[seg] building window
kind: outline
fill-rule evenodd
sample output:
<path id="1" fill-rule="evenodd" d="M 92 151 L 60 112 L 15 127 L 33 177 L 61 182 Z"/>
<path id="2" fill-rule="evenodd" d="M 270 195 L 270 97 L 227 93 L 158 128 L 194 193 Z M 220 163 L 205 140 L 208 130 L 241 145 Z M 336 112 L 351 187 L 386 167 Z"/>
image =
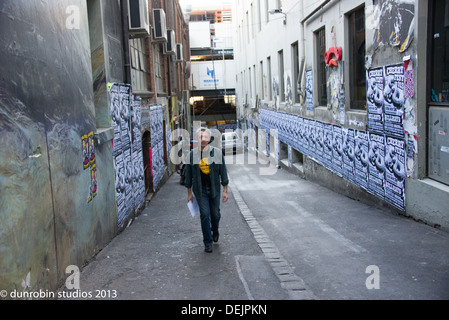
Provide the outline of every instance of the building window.
<path id="1" fill-rule="evenodd" d="M 251 79 L 252 75 L 251 71 L 251 67 L 248 68 L 248 72 L 249 88 L 249 97 L 252 98 L 253 96 L 253 85 Z"/>
<path id="2" fill-rule="evenodd" d="M 365 45 L 365 10 L 363 6 L 348 15 L 349 39 L 349 72 L 351 109 L 366 109 L 366 80 L 365 57 L 366 48 Z"/>
<path id="3" fill-rule="evenodd" d="M 295 42 L 292 46 L 292 55 L 293 81 L 292 83 L 294 96 L 293 97 L 293 102 L 296 103 L 300 103 L 300 97 L 297 84 L 298 83 L 299 71 L 299 53 L 298 42 Z"/>
<path id="4" fill-rule="evenodd" d="M 130 39 L 130 51 L 131 67 L 131 72 L 132 84 L 134 91 L 148 91 L 147 80 L 146 65 L 145 42 L 145 38 L 140 38 L 138 39 Z"/>
<path id="5" fill-rule="evenodd" d="M 256 69 L 256 65 L 253 65 L 253 74 L 254 86 L 254 90 L 253 97 L 256 98 L 257 98 L 257 86 Z"/>
<path id="6" fill-rule="evenodd" d="M 317 82 L 317 89 L 318 105 L 323 106 L 327 106 L 327 73 L 325 59 L 326 45 L 325 32 L 325 28 L 322 28 L 315 33 L 316 53 Z"/>
<path id="7" fill-rule="evenodd" d="M 272 71 L 271 62 L 271 57 L 268 57 L 267 60 L 267 70 L 268 74 L 267 76 L 268 84 L 267 82 L 268 99 L 270 102 L 273 98 L 272 93 L 272 74 L 271 69 Z"/>
<path id="8" fill-rule="evenodd" d="M 285 94 L 284 75 L 284 59 L 283 50 L 280 50 L 278 53 L 278 58 L 279 82 L 279 89 L 280 101 L 285 101 Z"/>

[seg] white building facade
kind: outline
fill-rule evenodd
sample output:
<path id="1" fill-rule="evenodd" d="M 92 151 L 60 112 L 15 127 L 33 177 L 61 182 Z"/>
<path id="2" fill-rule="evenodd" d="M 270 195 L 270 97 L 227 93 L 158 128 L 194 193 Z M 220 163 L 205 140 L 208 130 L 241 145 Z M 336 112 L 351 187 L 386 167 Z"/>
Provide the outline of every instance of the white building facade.
<path id="1" fill-rule="evenodd" d="M 235 0 L 234 4 L 237 117 L 243 129 L 252 128 L 257 132 L 259 151 L 271 156 L 277 164 L 353 198 L 449 230 L 449 123 L 449 82 L 445 80 L 446 42 L 445 26 L 449 24 L 449 7 L 441 0 L 418 1 L 410 0 L 337 0 Z"/>

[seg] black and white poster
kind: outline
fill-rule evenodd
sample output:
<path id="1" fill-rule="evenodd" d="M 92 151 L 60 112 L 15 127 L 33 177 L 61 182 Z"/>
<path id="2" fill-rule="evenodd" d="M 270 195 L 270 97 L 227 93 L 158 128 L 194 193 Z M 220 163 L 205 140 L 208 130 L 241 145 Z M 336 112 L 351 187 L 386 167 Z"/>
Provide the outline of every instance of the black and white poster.
<path id="1" fill-rule="evenodd" d="M 369 136 L 368 132 L 357 130 L 355 137 L 354 164 L 355 174 L 354 178 L 355 180 L 355 184 L 361 187 L 366 190 L 368 189 L 368 185 L 369 173 L 368 174 L 369 166 L 369 160 L 368 156 L 369 152 Z"/>
<path id="2" fill-rule="evenodd" d="M 343 177 L 349 181 L 354 183 L 355 179 L 354 174 L 355 176 L 355 131 L 352 129 L 342 128 L 343 140 Z"/>
<path id="3" fill-rule="evenodd" d="M 297 121 L 295 127 L 296 135 L 294 148 L 299 151 L 299 152 L 304 153 L 303 145 L 304 141 L 303 137 L 304 133 L 304 118 L 300 117 L 297 117 Z"/>
<path id="4" fill-rule="evenodd" d="M 405 182 L 406 174 L 405 170 L 406 150 L 405 142 L 403 139 L 390 136 L 386 136 L 385 164 L 385 200 L 400 209 L 405 211 Z"/>
<path id="5" fill-rule="evenodd" d="M 315 128 L 315 120 L 311 119 L 304 119 L 304 125 L 306 126 L 307 142 L 307 149 L 308 151 L 307 156 L 312 157 L 310 158 L 315 158 L 315 142 L 314 138 Z"/>
<path id="6" fill-rule="evenodd" d="M 114 130 L 113 145 L 113 154 L 116 155 L 121 149 L 121 119 L 120 114 L 121 106 L 120 89 L 120 85 L 116 84 L 109 84 L 108 88 L 109 106 L 109 115 L 111 120 L 111 124 Z"/>
<path id="7" fill-rule="evenodd" d="M 145 197 L 145 189 L 143 155 L 142 150 L 141 127 L 141 97 L 133 97 L 133 136 L 132 153 L 133 175 L 133 191 L 134 205 L 136 209 L 144 205 Z"/>
<path id="8" fill-rule="evenodd" d="M 369 151 L 368 155 L 369 163 L 369 168 L 368 191 L 369 191 L 380 198 L 385 199 L 385 136 L 382 134 L 373 133 L 369 132 Z"/>
<path id="9" fill-rule="evenodd" d="M 385 133 L 387 135 L 392 135 L 398 137 L 404 137 L 404 129 L 403 125 L 404 111 L 404 63 L 400 64 L 394 65 L 384 67 L 385 83 L 383 97 L 384 95 Z"/>
<path id="10" fill-rule="evenodd" d="M 368 127 L 369 132 L 384 133 L 384 70 L 382 66 L 378 68 L 367 69 L 367 105 Z"/>
<path id="11" fill-rule="evenodd" d="M 324 123 L 323 126 L 323 137 L 324 141 L 323 156 L 323 162 L 325 166 L 326 167 L 331 170 L 333 170 L 332 160 L 333 158 L 333 126 L 332 124 Z"/>
<path id="12" fill-rule="evenodd" d="M 337 125 L 333 125 L 333 151 L 332 166 L 336 174 L 340 175 L 341 177 L 343 174 L 343 140 L 342 129 L 341 127 Z"/>
<path id="13" fill-rule="evenodd" d="M 150 107 L 150 114 L 151 136 L 151 156 L 153 179 L 153 191 L 157 191 L 156 190 L 164 174 L 165 169 L 164 162 L 164 140 L 165 138 L 163 132 L 164 132 L 163 128 L 164 110 L 161 105 L 154 105 Z"/>
<path id="14" fill-rule="evenodd" d="M 315 123 L 315 131 L 314 135 L 315 145 L 315 159 L 316 159 L 318 163 L 323 164 L 324 143 L 324 124 L 321 122 L 317 120 Z"/>

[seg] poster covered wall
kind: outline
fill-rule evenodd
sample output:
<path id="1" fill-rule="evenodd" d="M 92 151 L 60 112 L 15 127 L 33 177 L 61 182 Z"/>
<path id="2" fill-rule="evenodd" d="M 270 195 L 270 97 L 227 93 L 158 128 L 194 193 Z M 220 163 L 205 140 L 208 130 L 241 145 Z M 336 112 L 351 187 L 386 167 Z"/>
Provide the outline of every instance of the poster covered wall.
<path id="1" fill-rule="evenodd" d="M 141 125 L 141 110 L 140 106 L 141 102 L 140 98 L 135 98 L 130 85 L 113 83 L 108 85 L 109 111 L 112 126 L 114 130 L 113 147 L 113 157 L 115 172 L 115 180 L 116 202 L 118 213 L 118 225 L 120 229 L 124 223 L 134 211 L 144 204 L 145 192 L 142 146 L 140 131 Z"/>
<path id="2" fill-rule="evenodd" d="M 165 170 L 164 157 L 164 132 L 163 128 L 164 124 L 164 110 L 163 106 L 159 105 L 152 105 L 150 108 L 150 117 L 151 139 L 151 160 L 153 179 L 153 191 L 156 191 L 157 188 L 162 179 Z"/>
<path id="3" fill-rule="evenodd" d="M 367 131 L 345 128 L 337 124 L 324 123 L 318 120 L 310 119 L 295 115 L 262 108 L 260 112 L 260 128 L 269 132 L 271 128 L 278 130 L 279 140 L 303 154 L 313 159 L 338 175 L 404 211 L 405 207 L 406 144 L 404 126 L 404 64 L 395 64 L 371 69 L 366 71 L 367 83 Z M 267 149 L 269 150 L 269 136 L 267 135 Z"/>

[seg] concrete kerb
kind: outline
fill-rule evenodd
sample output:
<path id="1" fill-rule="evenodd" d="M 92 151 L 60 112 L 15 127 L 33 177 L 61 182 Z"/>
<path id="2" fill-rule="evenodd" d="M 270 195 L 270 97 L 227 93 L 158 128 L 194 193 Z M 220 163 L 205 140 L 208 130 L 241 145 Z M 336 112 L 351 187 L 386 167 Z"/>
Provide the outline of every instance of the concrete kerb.
<path id="1" fill-rule="evenodd" d="M 269 237 L 253 215 L 240 194 L 237 188 L 231 180 L 230 183 L 230 188 L 240 212 L 244 218 L 253 234 L 256 241 L 263 253 L 267 261 L 279 280 L 282 288 L 286 290 L 291 300 L 316 300 L 318 299 L 299 276 L 296 275 L 287 260 L 284 259 L 276 245 L 271 241 Z"/>

